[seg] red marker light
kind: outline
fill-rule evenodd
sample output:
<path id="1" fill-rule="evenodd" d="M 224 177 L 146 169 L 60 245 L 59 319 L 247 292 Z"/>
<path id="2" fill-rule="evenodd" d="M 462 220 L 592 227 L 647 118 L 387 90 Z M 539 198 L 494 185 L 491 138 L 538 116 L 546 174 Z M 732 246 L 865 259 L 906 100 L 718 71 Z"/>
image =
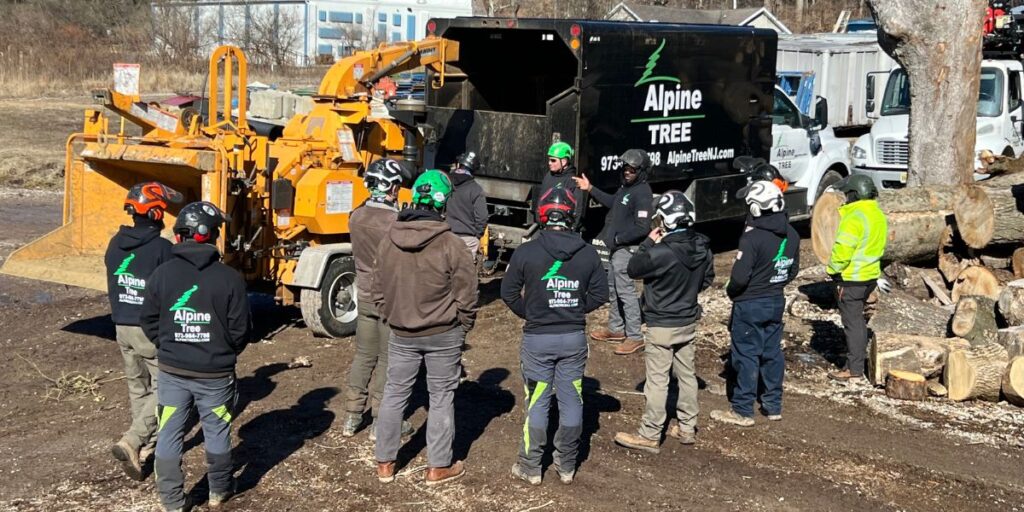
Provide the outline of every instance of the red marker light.
<path id="1" fill-rule="evenodd" d="M 431 35 L 435 34 L 436 28 L 436 22 L 433 20 L 429 20 L 426 26 L 427 32 Z"/>
<path id="2" fill-rule="evenodd" d="M 579 37 L 581 33 L 581 27 L 575 24 L 571 26 L 570 30 L 570 34 L 574 37 Z"/>

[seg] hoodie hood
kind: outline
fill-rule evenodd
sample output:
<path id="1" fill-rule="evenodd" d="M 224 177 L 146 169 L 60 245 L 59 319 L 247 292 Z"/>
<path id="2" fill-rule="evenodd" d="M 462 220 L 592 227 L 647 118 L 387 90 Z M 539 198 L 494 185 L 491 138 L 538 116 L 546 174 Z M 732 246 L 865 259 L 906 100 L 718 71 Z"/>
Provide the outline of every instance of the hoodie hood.
<path id="1" fill-rule="evenodd" d="M 161 231 L 158 225 L 152 222 L 144 223 L 141 222 L 134 226 L 121 226 L 118 235 L 118 245 L 120 249 L 127 251 L 131 251 L 151 241 L 160 236 Z"/>
<path id="2" fill-rule="evenodd" d="M 474 176 L 467 170 L 463 168 L 458 168 L 453 171 L 450 174 L 451 179 L 454 186 L 457 187 L 462 184 L 466 182 L 474 179 Z"/>
<path id="3" fill-rule="evenodd" d="M 186 241 L 174 246 L 171 250 L 172 254 L 179 258 L 183 259 L 192 265 L 201 270 L 220 260 L 220 254 L 215 246 L 208 244 L 191 241 Z"/>
<path id="4" fill-rule="evenodd" d="M 789 224 L 788 221 L 788 215 L 784 212 L 774 212 L 758 217 L 748 216 L 748 220 L 747 225 L 768 231 L 780 237 L 784 238 L 787 236 Z"/>
<path id="5" fill-rule="evenodd" d="M 391 241 L 399 248 L 406 251 L 417 251 L 421 250 L 442 234 L 450 231 L 450 226 L 442 220 L 438 213 L 419 210 L 406 210 L 399 214 L 399 221 L 394 224 L 388 234 Z"/>
<path id="6" fill-rule="evenodd" d="M 548 254 L 559 261 L 567 261 L 586 245 L 579 234 L 572 232 L 562 231 L 544 230 L 540 232 L 539 243 Z"/>
<path id="7" fill-rule="evenodd" d="M 699 234 L 691 229 L 668 234 L 662 239 L 661 243 L 670 244 L 682 251 L 687 257 L 680 262 L 689 270 L 693 271 L 705 263 L 711 255 L 709 248 L 709 240 L 704 236 Z"/>

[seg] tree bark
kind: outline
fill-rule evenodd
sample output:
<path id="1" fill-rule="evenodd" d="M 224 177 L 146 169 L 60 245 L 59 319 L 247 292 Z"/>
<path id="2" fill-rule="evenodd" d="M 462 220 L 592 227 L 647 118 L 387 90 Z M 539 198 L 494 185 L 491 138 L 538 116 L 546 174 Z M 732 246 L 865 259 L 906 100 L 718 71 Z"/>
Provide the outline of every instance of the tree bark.
<path id="1" fill-rule="evenodd" d="M 951 323 L 951 330 L 954 334 L 967 340 L 973 345 L 979 345 L 996 341 L 997 333 L 995 306 L 995 301 L 989 297 L 979 296 L 965 296 L 958 301 Z"/>
<path id="2" fill-rule="evenodd" d="M 970 343 L 960 338 L 943 338 L 876 332 L 869 348 L 868 360 L 869 380 L 875 385 L 883 385 L 889 372 L 893 370 L 911 371 L 929 377 L 940 375 L 951 350 L 962 350 L 970 347 Z"/>
<path id="3" fill-rule="evenodd" d="M 910 146 L 908 183 L 911 187 L 932 184 L 970 183 L 972 179 L 976 137 L 976 100 L 978 96 L 981 59 L 981 29 L 987 5 L 987 0 L 870 0 L 869 5 L 879 26 L 879 43 L 906 71 L 909 77 L 913 104 L 909 126 Z"/>
<path id="4" fill-rule="evenodd" d="M 962 297 L 973 295 L 978 295 L 988 297 L 994 300 L 998 299 L 1002 287 L 1000 285 L 998 280 L 992 272 L 986 268 L 981 266 L 969 266 L 960 272 L 957 276 L 953 284 L 951 299 L 958 303 Z"/>
<path id="5" fill-rule="evenodd" d="M 1008 361 L 1006 350 L 996 344 L 992 343 L 965 350 L 952 350 L 949 355 L 944 373 L 944 378 L 950 399 L 956 401 L 975 399 L 997 402 L 999 399 L 1002 380 Z"/>
<path id="6" fill-rule="evenodd" d="M 1024 356 L 1024 326 L 1015 326 L 1001 329 L 997 333 L 996 342 L 1007 350 L 1009 358 Z"/>
<path id="7" fill-rule="evenodd" d="M 912 372 L 896 370 L 891 370 L 886 378 L 885 387 L 885 393 L 889 398 L 905 400 L 921 401 L 926 399 L 928 394 L 928 384 L 925 378 L 921 374 Z"/>
<path id="8" fill-rule="evenodd" d="M 1006 187 L 992 187 L 988 186 L 978 187 L 989 199 L 993 209 L 993 224 L 992 235 L 988 243 L 995 244 L 1019 244 L 1024 241 L 1024 202 L 1024 185 L 1017 185 Z"/>
<path id="9" fill-rule="evenodd" d="M 879 332 L 940 338 L 946 337 L 948 330 L 948 325 L 951 314 L 943 308 L 917 299 L 901 291 L 894 290 L 889 293 L 880 293 L 877 308 L 869 323 L 869 327 L 875 332 Z"/>
<path id="10" fill-rule="evenodd" d="M 1009 283 L 1003 288 L 998 297 L 998 311 L 1001 316 L 1009 326 L 1020 326 L 1024 325 L 1024 279 L 1019 279 Z"/>
<path id="11" fill-rule="evenodd" d="M 1013 272 L 1014 275 L 1017 279 L 1024 278 L 1024 247 L 1020 247 L 1014 251 L 1011 259 Z"/>
<path id="12" fill-rule="evenodd" d="M 1001 389 L 1008 402 L 1017 406 L 1024 407 L 1024 357 L 1017 357 L 1010 360 L 1001 383 Z"/>

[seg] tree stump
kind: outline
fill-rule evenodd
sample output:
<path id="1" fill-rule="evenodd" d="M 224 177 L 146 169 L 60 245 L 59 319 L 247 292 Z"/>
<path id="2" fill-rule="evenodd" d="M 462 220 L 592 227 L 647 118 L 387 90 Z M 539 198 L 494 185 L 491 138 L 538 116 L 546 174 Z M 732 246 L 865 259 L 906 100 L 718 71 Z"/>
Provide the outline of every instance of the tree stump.
<path id="1" fill-rule="evenodd" d="M 941 307 L 919 300 L 904 292 L 898 290 L 894 290 L 889 293 L 879 294 L 879 301 L 876 310 L 869 323 L 869 327 L 877 333 L 882 332 L 942 338 L 947 337 L 950 313 Z"/>
<path id="2" fill-rule="evenodd" d="M 973 345 L 995 342 L 998 328 L 996 322 L 995 301 L 989 297 L 979 296 L 964 296 L 957 304 L 956 309 L 951 321 L 951 330 L 954 334 L 967 340 Z"/>
<path id="3" fill-rule="evenodd" d="M 1014 326 L 998 330 L 996 340 L 998 344 L 1007 350 L 1008 356 L 1010 359 L 1020 356 L 1024 356 L 1024 326 Z"/>
<path id="4" fill-rule="evenodd" d="M 1003 394 L 1008 402 L 1019 407 L 1024 407 L 1024 357 L 1015 357 L 1010 362 L 1002 379 L 1001 386 Z"/>
<path id="5" fill-rule="evenodd" d="M 927 382 L 924 376 L 917 373 L 899 370 L 890 370 L 886 378 L 885 387 L 885 392 L 888 397 L 896 399 L 919 401 L 926 399 L 928 394 Z"/>
<path id="6" fill-rule="evenodd" d="M 995 402 L 999 400 L 1002 379 L 1008 362 L 1007 351 L 997 344 L 991 343 L 964 350 L 953 350 L 949 353 L 944 372 L 944 379 L 950 400 L 959 401 L 975 399 Z"/>
<path id="7" fill-rule="evenodd" d="M 1024 325 L 1024 279 L 1019 279 L 1009 283 L 1003 288 L 998 297 L 998 312 L 1007 325 L 1012 326 L 1019 326 Z"/>
<path id="8" fill-rule="evenodd" d="M 977 295 L 989 297 L 994 300 L 998 299 L 1001 288 L 998 280 L 991 271 L 984 267 L 980 266 L 969 266 L 960 272 L 954 281 L 951 297 L 954 302 L 959 302 L 960 298 L 969 295 Z"/>
<path id="9" fill-rule="evenodd" d="M 871 383 L 880 386 L 884 384 L 887 374 L 894 369 L 914 372 L 929 377 L 941 374 L 947 360 L 949 351 L 970 348 L 970 343 L 960 338 L 944 338 L 877 332 L 869 345 L 868 362 L 868 376 Z"/>

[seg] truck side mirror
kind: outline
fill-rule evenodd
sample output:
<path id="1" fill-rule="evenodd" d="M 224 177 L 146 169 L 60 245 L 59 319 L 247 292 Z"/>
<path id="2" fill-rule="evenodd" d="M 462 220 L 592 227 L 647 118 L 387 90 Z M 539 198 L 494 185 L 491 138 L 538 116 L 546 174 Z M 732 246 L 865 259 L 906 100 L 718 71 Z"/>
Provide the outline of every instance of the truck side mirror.
<path id="1" fill-rule="evenodd" d="M 824 128 L 828 126 L 828 104 L 827 100 L 819 95 L 816 99 L 814 120 L 817 128 L 820 129 Z"/>
<path id="2" fill-rule="evenodd" d="M 875 94 L 875 75 L 869 73 L 866 79 L 866 88 L 865 95 L 866 101 L 865 105 L 866 115 L 871 116 L 875 109 L 875 104 L 874 100 Z"/>
<path id="3" fill-rule="evenodd" d="M 866 102 L 866 107 L 865 105 L 866 113 L 868 114 L 869 118 L 874 111 L 875 109 L 875 101 L 872 99 L 868 99 Z"/>

